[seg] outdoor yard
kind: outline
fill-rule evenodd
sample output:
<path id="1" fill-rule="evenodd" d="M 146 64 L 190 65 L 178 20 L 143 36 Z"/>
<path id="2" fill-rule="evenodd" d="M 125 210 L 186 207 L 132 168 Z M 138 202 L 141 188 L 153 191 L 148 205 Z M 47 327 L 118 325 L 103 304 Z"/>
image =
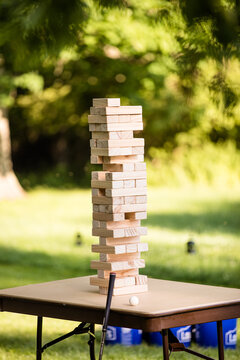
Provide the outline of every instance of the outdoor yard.
<path id="1" fill-rule="evenodd" d="M 148 229 L 148 236 L 141 240 L 149 242 L 149 252 L 145 255 L 146 267 L 142 272 L 151 277 L 240 288 L 240 191 L 194 188 L 189 189 L 149 188 L 148 207 L 148 220 L 144 221 Z M 99 240 L 91 236 L 91 196 L 89 190 L 64 190 L 41 189 L 30 191 L 23 200 L 0 202 L 0 266 L 1 288 L 87 275 L 95 273 L 90 268 L 90 261 L 94 256 L 91 252 L 91 245 Z M 35 359 L 35 340 L 36 318 L 29 316 L 1 313 L 0 342 L 0 360 Z M 87 341 L 86 334 L 78 337 L 74 337 L 46 351 L 43 359 L 88 359 Z M 105 348 L 104 358 L 109 359 L 150 359 L 162 359 L 162 349 L 144 344 L 136 348 L 110 347 Z M 73 329 L 76 323 L 50 319 L 44 319 L 44 342 Z M 236 360 L 240 358 L 240 327 L 238 333 L 238 347 L 236 351 L 226 351 L 226 360 Z M 196 254 L 186 254 L 186 243 L 191 238 L 196 242 Z M 192 357 L 188 354 L 173 354 L 172 358 L 182 360 Z M 204 354 L 217 358 L 217 350 L 207 349 Z M 81 234 L 82 245 L 76 245 L 76 234 Z M 99 345 L 100 331 L 97 331 L 97 351 Z"/>

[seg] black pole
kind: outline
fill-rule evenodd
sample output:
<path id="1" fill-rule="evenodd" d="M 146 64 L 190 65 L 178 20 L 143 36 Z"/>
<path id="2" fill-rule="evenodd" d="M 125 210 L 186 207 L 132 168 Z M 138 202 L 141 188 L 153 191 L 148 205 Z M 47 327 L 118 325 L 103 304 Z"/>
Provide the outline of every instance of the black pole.
<path id="1" fill-rule="evenodd" d="M 110 311 L 111 301 L 112 300 L 114 284 L 116 276 L 116 273 L 110 273 L 108 289 L 105 312 L 103 322 L 102 332 L 100 348 L 99 356 L 99 360 L 101 360 L 102 359 L 104 346 L 107 328 L 109 315 Z"/>

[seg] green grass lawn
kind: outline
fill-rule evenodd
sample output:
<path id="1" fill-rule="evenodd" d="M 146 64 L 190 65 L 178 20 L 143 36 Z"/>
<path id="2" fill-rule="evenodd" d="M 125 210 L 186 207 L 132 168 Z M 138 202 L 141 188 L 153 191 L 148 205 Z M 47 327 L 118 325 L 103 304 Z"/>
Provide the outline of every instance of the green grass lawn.
<path id="1" fill-rule="evenodd" d="M 240 287 L 240 191 L 204 189 L 195 188 L 189 189 L 159 189 L 149 188 L 148 219 L 145 223 L 150 231 L 146 239 L 149 243 L 149 252 L 143 256 L 146 260 L 146 267 L 143 272 L 151 277 L 234 287 Z M 0 203 L 0 287 L 3 288 L 91 274 L 95 273 L 90 268 L 90 260 L 98 256 L 91 254 L 90 245 L 98 240 L 91 236 L 91 196 L 89 190 L 40 190 L 31 191 L 23 200 Z M 0 360 L 34 359 L 36 319 L 30 316 L 2 313 L 0 331 Z M 81 354 L 83 360 L 88 358 L 84 337 L 74 337 L 48 350 L 43 359 L 79 359 Z M 162 349 L 144 344 L 135 348 L 109 347 L 105 348 L 105 359 L 118 359 L 120 355 L 122 359 L 162 358 Z M 44 321 L 44 342 L 72 329 L 76 323 L 50 319 Z M 186 242 L 192 237 L 196 243 L 196 255 L 186 254 Z M 237 351 L 226 351 L 226 359 L 235 360 L 240 359 L 240 345 Z M 83 244 L 77 247 L 75 243 L 77 233 L 81 234 Z M 171 357 L 181 360 L 192 356 L 179 353 Z M 207 349 L 205 353 L 217 358 L 217 350 Z M 238 337 L 240 342 L 240 332 Z"/>

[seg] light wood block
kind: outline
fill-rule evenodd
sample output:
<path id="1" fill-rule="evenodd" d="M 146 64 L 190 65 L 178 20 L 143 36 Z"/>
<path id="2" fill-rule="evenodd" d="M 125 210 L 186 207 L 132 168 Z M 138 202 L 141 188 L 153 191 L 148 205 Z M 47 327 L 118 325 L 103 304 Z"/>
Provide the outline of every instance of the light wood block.
<path id="1" fill-rule="evenodd" d="M 118 114 L 119 115 L 123 115 L 142 114 L 142 106 L 120 106 L 118 107 L 91 107 L 90 110 L 90 114 L 93 115 L 114 115 Z"/>
<path id="2" fill-rule="evenodd" d="M 135 171 L 146 171 L 146 163 L 142 162 L 144 163 L 135 163 Z"/>
<path id="3" fill-rule="evenodd" d="M 101 156 L 91 155 L 90 159 L 90 163 L 93 164 L 102 164 L 103 162 L 103 158 Z"/>
<path id="4" fill-rule="evenodd" d="M 113 296 L 131 294 L 135 294 L 144 292 L 148 291 L 148 285 L 136 285 L 132 286 L 128 286 L 120 288 L 113 289 Z M 99 293 L 103 295 L 107 295 L 108 289 L 109 288 L 101 287 L 99 289 Z"/>
<path id="5" fill-rule="evenodd" d="M 92 246 L 92 252 L 100 253 L 111 254 L 124 254 L 126 251 L 126 245 L 117 245 L 113 246 L 101 245 L 95 244 L 93 245 Z"/>
<path id="6" fill-rule="evenodd" d="M 95 205 L 98 207 L 93 208 L 94 212 L 113 213 L 119 213 L 138 212 L 145 212 L 147 209 L 147 204 L 128 204 L 126 205 Z"/>
<path id="7" fill-rule="evenodd" d="M 93 219 L 103 221 L 122 221 L 126 218 L 125 217 L 124 213 L 111 213 L 97 212 L 93 212 Z"/>
<path id="8" fill-rule="evenodd" d="M 130 123 L 116 123 L 96 124 L 89 124 L 89 131 L 92 132 L 105 132 L 132 131 L 138 131 L 143 130 L 143 124 L 142 122 L 138 122 L 134 123 L 128 122 Z"/>
<path id="9" fill-rule="evenodd" d="M 101 160 L 103 163 L 108 164 L 120 164 L 132 162 L 140 162 L 144 161 L 144 156 L 142 155 L 129 155 L 127 156 L 115 156 L 111 157 L 103 156 Z"/>
<path id="10" fill-rule="evenodd" d="M 125 277 L 121 278 L 117 278 L 115 279 L 114 288 L 118 288 L 135 285 L 136 282 L 135 277 Z M 95 286 L 99 286 L 108 288 L 108 284 L 109 282 L 108 278 L 90 277 L 90 284 Z"/>
<path id="11" fill-rule="evenodd" d="M 146 219 L 147 217 L 147 212 L 134 212 L 132 213 L 127 213 L 125 216 L 126 219 L 135 220 L 139 220 Z"/>
<path id="12" fill-rule="evenodd" d="M 137 187 L 142 188 L 147 187 L 147 180 L 145 179 L 136 179 L 136 187 L 139 188 Z"/>
<path id="13" fill-rule="evenodd" d="M 102 245 L 112 246 L 119 245 L 124 245 L 140 243 L 140 237 L 138 236 L 134 236 L 136 237 L 118 238 L 108 238 L 100 237 L 99 240 L 99 244 Z"/>
<path id="14" fill-rule="evenodd" d="M 91 139 L 90 142 L 90 146 L 93 148 L 101 148 L 105 149 L 112 148 L 120 148 L 139 147 L 144 147 L 144 139 L 138 138 L 132 138 L 134 139 L 130 139 L 110 140 L 103 140 Z"/>
<path id="15" fill-rule="evenodd" d="M 92 139 L 97 139 L 97 140 L 101 139 L 110 140 L 129 139 L 133 139 L 133 131 L 113 131 L 109 132 L 105 131 L 93 131 L 92 134 Z"/>
<path id="16" fill-rule="evenodd" d="M 116 156 L 135 155 L 144 154 L 144 149 L 145 148 L 141 147 L 142 151 L 135 151 L 135 149 L 139 149 L 140 148 L 128 147 L 124 147 L 120 148 L 91 148 L 91 153 L 92 155 L 105 156 Z"/>
<path id="17" fill-rule="evenodd" d="M 125 201 L 124 198 L 125 197 L 112 197 L 112 198 L 104 196 L 92 196 L 92 202 L 93 204 L 106 205 L 123 205 Z M 98 189 L 94 189 L 92 190 L 96 190 Z"/>
<path id="18" fill-rule="evenodd" d="M 107 172 L 133 172 L 135 168 L 135 164 L 133 163 L 124 163 L 120 164 L 103 164 L 103 170 Z M 115 180 L 114 178 L 113 180 Z"/>
<path id="19" fill-rule="evenodd" d="M 137 269 L 129 269 L 131 270 L 116 271 L 116 278 L 127 277 L 137 276 L 139 274 L 139 270 Z M 100 270 L 98 270 L 97 273 L 98 273 L 98 277 L 101 278 L 109 279 L 110 273 L 110 271 Z"/>
<path id="20" fill-rule="evenodd" d="M 106 262 L 123 261 L 128 261 L 138 259 L 140 259 L 140 253 L 134 253 L 116 254 L 110 254 L 100 253 L 100 261 Z"/>
<path id="21" fill-rule="evenodd" d="M 98 225 L 97 220 L 93 220 L 93 224 L 92 233 L 93 236 L 108 237 L 118 238 L 127 237 L 131 237 L 147 235 L 147 228 L 145 227 L 136 227 L 111 229 L 107 229 L 101 228 Z"/>
<path id="22" fill-rule="evenodd" d="M 146 195 L 147 193 L 147 188 L 125 188 L 121 189 L 106 189 L 105 194 L 107 197 L 122 196 L 129 196 L 142 195 Z"/>
<path id="23" fill-rule="evenodd" d="M 105 171 L 92 171 L 91 175 L 91 179 L 94 180 L 99 180 L 104 181 L 109 179 L 106 179 L 106 176 L 107 172 Z M 115 180 L 114 178 L 113 180 Z M 117 178 L 116 180 L 118 180 Z M 120 178 L 119 180 L 121 180 Z"/>
<path id="24" fill-rule="evenodd" d="M 117 180 L 128 180 L 135 179 L 133 180 L 140 179 L 146 179 L 146 171 L 140 171 L 122 172 L 106 172 L 108 171 L 104 172 L 106 180 L 108 181 Z"/>
<path id="25" fill-rule="evenodd" d="M 102 124 L 111 123 L 122 123 L 131 122 L 135 123 L 138 122 L 142 122 L 142 115 L 140 114 L 136 115 L 88 115 L 88 123 L 91 124 L 99 124 L 104 123 Z"/>
<path id="26" fill-rule="evenodd" d="M 122 180 L 106 181 L 92 180 L 91 183 L 91 187 L 94 188 L 101 189 L 99 188 L 110 189 L 120 189 L 124 187 L 124 182 Z"/>
<path id="27" fill-rule="evenodd" d="M 99 244 L 92 245 L 92 252 L 100 253 L 105 254 L 117 254 L 117 255 L 121 254 L 134 253 L 138 253 L 148 251 L 148 244 L 146 243 L 133 243 L 135 244 L 131 244 L 111 245 L 97 245 Z"/>
<path id="28" fill-rule="evenodd" d="M 123 187 L 126 188 L 135 188 L 136 183 L 135 180 L 124 180 L 123 183 Z"/>
<path id="29" fill-rule="evenodd" d="M 126 220 L 122 221 L 100 221 L 100 228 L 112 229 L 123 228 L 135 227 L 139 227 L 141 222 L 139 221 L 141 220 Z"/>
<path id="30" fill-rule="evenodd" d="M 135 277 L 135 284 L 138 285 L 146 285 L 148 281 L 147 280 L 147 276 L 143 275 L 139 275 Z"/>
<path id="31" fill-rule="evenodd" d="M 128 270 L 138 268 L 144 268 L 145 266 L 145 261 L 142 259 L 138 259 L 134 260 L 127 261 L 111 262 L 103 262 L 96 260 L 92 260 L 91 263 L 91 269 L 102 270 L 115 271 Z"/>
<path id="32" fill-rule="evenodd" d="M 93 99 L 93 107 L 119 107 L 120 105 L 120 98 L 95 98 L 97 99 Z"/>

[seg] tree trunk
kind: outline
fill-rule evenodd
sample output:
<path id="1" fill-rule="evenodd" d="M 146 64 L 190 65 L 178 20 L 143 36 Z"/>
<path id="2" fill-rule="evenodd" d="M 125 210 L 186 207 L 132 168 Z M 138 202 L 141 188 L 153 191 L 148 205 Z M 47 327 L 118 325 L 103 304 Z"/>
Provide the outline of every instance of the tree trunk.
<path id="1" fill-rule="evenodd" d="M 24 191 L 21 186 L 13 170 L 11 158 L 11 145 L 10 134 L 9 123 L 7 115 L 7 110 L 4 108 L 0 108 L 0 200 L 7 199 L 14 199 L 18 198 L 23 197 Z"/>

